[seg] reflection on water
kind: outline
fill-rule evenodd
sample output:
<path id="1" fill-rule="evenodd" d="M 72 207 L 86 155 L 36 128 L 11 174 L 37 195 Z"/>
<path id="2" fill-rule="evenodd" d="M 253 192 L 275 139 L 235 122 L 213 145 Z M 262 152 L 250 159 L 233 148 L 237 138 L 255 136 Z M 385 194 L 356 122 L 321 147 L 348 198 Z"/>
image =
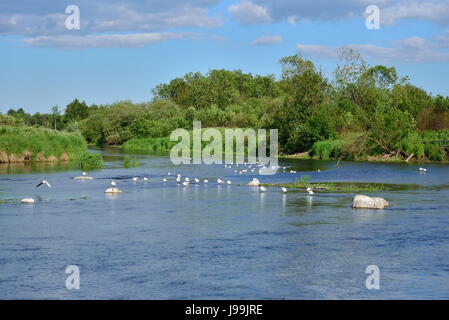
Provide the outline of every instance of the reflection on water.
<path id="1" fill-rule="evenodd" d="M 0 205 L 0 298 L 53 298 L 76 299 L 80 298 L 219 299 L 248 299 L 387 298 L 449 298 L 447 273 L 449 269 L 449 190 L 441 186 L 448 185 L 448 166 L 429 164 L 427 174 L 419 174 L 416 166 L 408 164 L 385 164 L 342 162 L 336 167 L 336 161 L 282 160 L 280 164 L 298 172 L 294 174 L 280 172 L 274 176 L 260 176 L 261 181 L 271 183 L 294 181 L 308 174 L 312 181 L 367 181 L 418 184 L 422 189 L 372 194 L 386 198 L 393 206 L 385 210 L 353 210 L 350 206 L 353 195 L 316 192 L 312 197 L 303 190 L 290 190 L 285 194 L 278 188 L 268 188 L 267 193 L 244 185 L 254 177 L 251 173 L 239 174 L 220 165 L 193 165 L 175 166 L 165 157 L 156 154 L 134 155 L 141 164 L 140 168 L 122 169 L 123 152 L 116 148 L 93 150 L 104 154 L 106 169 L 90 172 L 91 181 L 79 181 L 72 178 L 80 174 L 76 168 L 41 167 L 27 171 L 7 169 L 8 174 L 0 174 L 0 200 L 9 199 Z M 70 264 L 79 265 L 81 272 L 81 291 L 73 292 L 65 289 L 65 267 Z M 371 263 L 379 266 L 381 273 L 381 290 L 366 290 L 365 285 L 365 267 Z M 191 184 L 185 187 L 174 182 L 178 172 L 184 177 L 209 179 L 209 184 Z M 113 178 L 124 193 L 113 195 L 104 193 Z M 54 188 L 35 188 L 36 182 L 47 178 Z M 33 205 L 23 205 L 18 202 L 25 197 L 32 197 L 38 201 Z M 149 176 L 150 182 L 131 182 L 133 176 Z M 217 185 L 216 178 L 233 180 L 233 185 Z"/>
<path id="2" fill-rule="evenodd" d="M 18 163 L 0 163 L 0 174 L 11 174 L 34 173 L 42 173 L 54 171 L 55 172 L 68 170 L 77 168 L 77 164 L 72 162 L 22 162 Z"/>

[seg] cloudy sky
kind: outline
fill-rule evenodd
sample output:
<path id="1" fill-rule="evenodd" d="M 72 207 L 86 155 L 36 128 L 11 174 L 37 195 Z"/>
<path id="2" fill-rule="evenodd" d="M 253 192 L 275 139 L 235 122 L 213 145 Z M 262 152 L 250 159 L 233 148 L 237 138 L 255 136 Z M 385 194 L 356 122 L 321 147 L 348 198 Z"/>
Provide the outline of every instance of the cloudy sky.
<path id="1" fill-rule="evenodd" d="M 191 71 L 206 72 L 210 69 L 223 68 L 261 74 L 279 74 L 278 60 L 284 56 L 299 53 L 315 62 L 330 76 L 338 60 L 337 49 L 342 46 L 350 46 L 362 53 L 371 64 L 383 64 L 396 67 L 402 75 L 409 75 L 413 83 L 435 94 L 449 95 L 449 0 L 338 0 L 303 0 L 127 0 L 1 0 L 0 7 L 0 112 L 5 113 L 8 109 L 21 107 L 30 112 L 49 112 L 55 104 L 62 108 L 75 97 L 90 103 L 107 103 L 127 99 L 137 102 L 151 100 L 151 87 Z M 370 30 L 365 26 L 366 8 L 371 5 L 380 7 L 380 30 Z M 80 9 L 80 29 L 66 29 L 66 7 L 74 4 Z"/>

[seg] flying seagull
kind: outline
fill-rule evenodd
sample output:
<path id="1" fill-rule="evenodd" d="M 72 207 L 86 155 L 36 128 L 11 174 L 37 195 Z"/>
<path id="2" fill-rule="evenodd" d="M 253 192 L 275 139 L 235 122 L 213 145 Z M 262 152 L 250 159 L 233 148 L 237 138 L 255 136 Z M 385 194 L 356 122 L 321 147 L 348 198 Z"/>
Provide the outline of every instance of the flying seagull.
<path id="1" fill-rule="evenodd" d="M 47 180 L 42 180 L 37 186 L 36 184 L 36 188 L 42 185 L 45 185 L 51 188 L 52 187 Z"/>

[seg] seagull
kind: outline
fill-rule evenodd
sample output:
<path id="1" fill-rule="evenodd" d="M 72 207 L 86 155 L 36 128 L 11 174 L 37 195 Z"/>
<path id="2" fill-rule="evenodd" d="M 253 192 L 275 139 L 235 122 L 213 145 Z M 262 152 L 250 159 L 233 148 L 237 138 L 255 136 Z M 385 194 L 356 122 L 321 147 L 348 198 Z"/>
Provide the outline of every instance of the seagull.
<path id="1" fill-rule="evenodd" d="M 422 172 L 427 172 L 427 169 L 425 168 L 419 168 L 419 171 Z"/>
<path id="2" fill-rule="evenodd" d="M 227 180 L 227 184 L 230 185 L 232 184 L 232 181 L 231 180 Z"/>
<path id="3" fill-rule="evenodd" d="M 146 177 L 143 177 L 143 180 L 146 182 L 150 180 Z"/>
<path id="4" fill-rule="evenodd" d="M 282 188 L 282 192 L 285 193 L 287 192 L 287 188 L 283 187 Z"/>
<path id="5" fill-rule="evenodd" d="M 204 182 L 205 183 L 207 184 L 209 182 L 208 179 L 205 179 Z"/>
<path id="6" fill-rule="evenodd" d="M 306 190 L 308 191 L 309 195 L 314 195 L 313 189 L 311 187 L 307 187 Z"/>
<path id="7" fill-rule="evenodd" d="M 167 175 L 170 176 L 171 174 L 171 172 L 168 172 Z"/>
<path id="8" fill-rule="evenodd" d="M 190 180 L 187 176 L 185 179 L 185 182 L 190 182 Z"/>
<path id="9" fill-rule="evenodd" d="M 194 178 L 195 183 L 199 183 L 201 181 L 197 178 Z"/>
<path id="10" fill-rule="evenodd" d="M 137 182 L 139 179 L 139 177 L 133 177 L 132 180 L 133 182 Z"/>
<path id="11" fill-rule="evenodd" d="M 184 181 L 182 184 L 184 185 L 182 186 L 188 186 L 189 184 L 189 182 L 188 181 Z"/>
<path id="12" fill-rule="evenodd" d="M 218 178 L 217 181 L 218 184 L 223 184 L 224 181 Z"/>
<path id="13" fill-rule="evenodd" d="M 82 176 L 87 176 L 87 172 L 82 172 Z"/>
<path id="14" fill-rule="evenodd" d="M 45 185 L 51 188 L 52 187 L 47 180 L 43 180 L 37 185 L 35 186 L 38 187 L 42 185 Z"/>
<path id="15" fill-rule="evenodd" d="M 181 182 L 181 177 L 179 174 L 177 178 L 176 177 L 176 182 L 179 183 Z"/>
<path id="16" fill-rule="evenodd" d="M 260 188 L 260 191 L 265 192 L 268 190 L 263 186 L 260 186 L 259 190 Z"/>
<path id="17" fill-rule="evenodd" d="M 111 185 L 114 187 L 118 184 L 114 181 L 111 181 Z"/>
<path id="18" fill-rule="evenodd" d="M 168 180 L 165 178 L 163 178 L 162 181 L 165 182 Z"/>

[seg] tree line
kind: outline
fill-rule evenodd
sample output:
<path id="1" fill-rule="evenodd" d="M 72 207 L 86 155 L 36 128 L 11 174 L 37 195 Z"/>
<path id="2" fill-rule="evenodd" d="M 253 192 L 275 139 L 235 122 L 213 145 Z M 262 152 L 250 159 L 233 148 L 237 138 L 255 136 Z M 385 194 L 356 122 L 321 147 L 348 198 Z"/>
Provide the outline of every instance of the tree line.
<path id="1" fill-rule="evenodd" d="M 165 138 L 176 128 L 191 128 L 193 120 L 201 120 L 203 127 L 229 127 L 279 129 L 279 140 L 282 153 L 290 154 L 310 151 L 317 157 L 325 158 L 329 157 L 352 159 L 377 155 L 387 155 L 393 157 L 407 157 L 411 155 L 419 159 L 444 160 L 448 154 L 449 97 L 431 94 L 411 83 L 409 77 L 400 77 L 395 68 L 381 65 L 370 66 L 358 52 L 344 47 L 340 52 L 341 60 L 330 79 L 312 62 L 297 54 L 280 59 L 281 73 L 279 80 L 273 75 L 262 76 L 245 73 L 241 71 L 211 70 L 205 74 L 199 73 L 190 73 L 153 88 L 153 100 L 145 103 L 122 101 L 106 105 L 89 105 L 76 99 L 69 104 L 62 113 L 56 106 L 50 114 L 28 114 L 22 109 L 10 110 L 0 120 L 4 122 L 17 122 L 25 125 L 38 126 L 81 133 L 88 143 L 98 145 L 120 145 L 132 138 Z"/>

